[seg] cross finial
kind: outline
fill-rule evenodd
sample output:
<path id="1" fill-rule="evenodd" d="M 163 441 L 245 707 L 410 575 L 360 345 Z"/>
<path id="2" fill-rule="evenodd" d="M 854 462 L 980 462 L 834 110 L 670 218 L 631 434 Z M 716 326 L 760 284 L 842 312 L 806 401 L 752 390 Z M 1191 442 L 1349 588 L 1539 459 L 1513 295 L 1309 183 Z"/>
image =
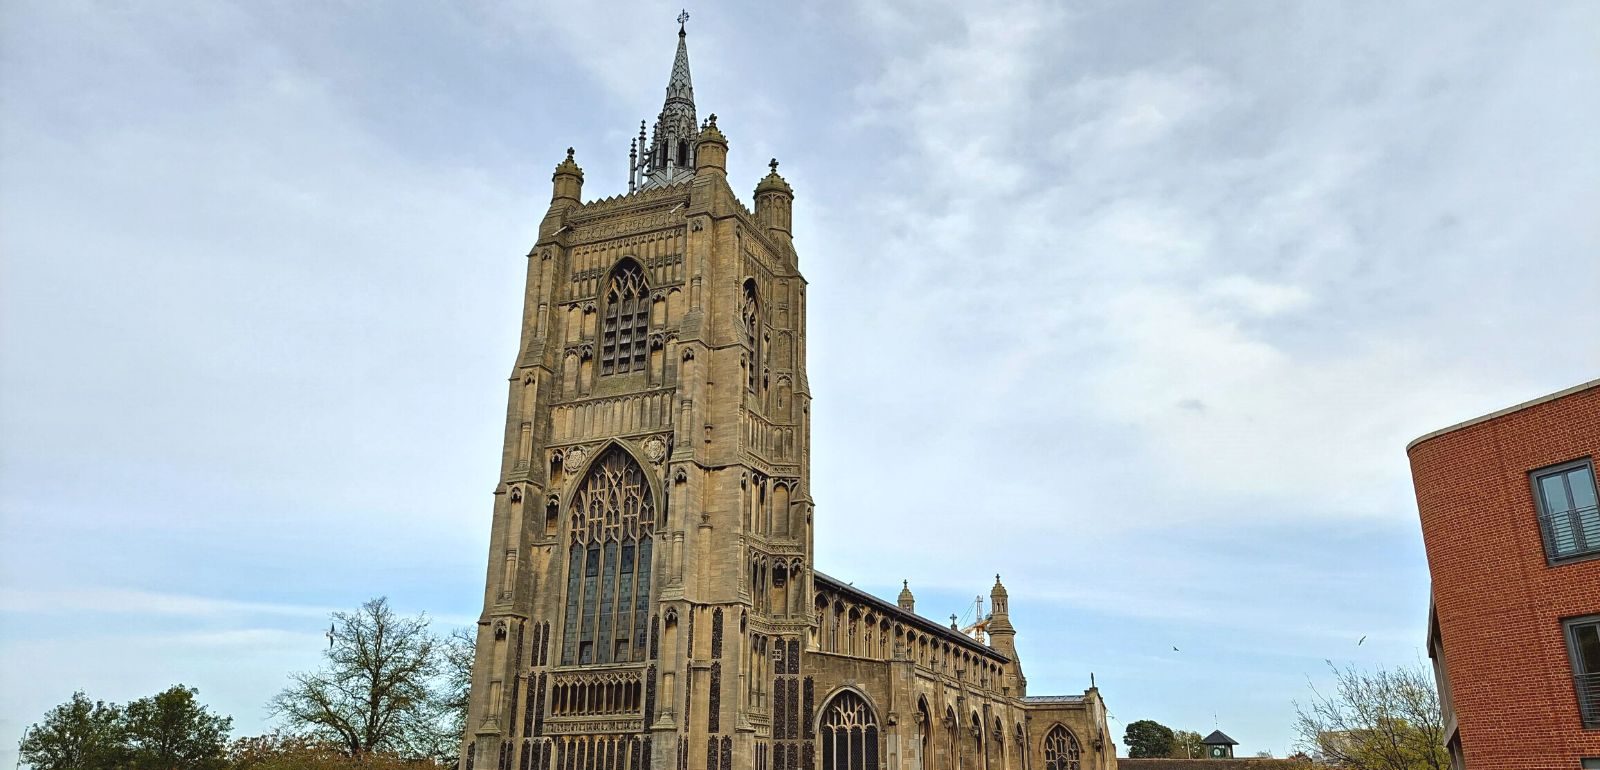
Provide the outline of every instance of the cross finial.
<path id="1" fill-rule="evenodd" d="M 769 161 L 769 168 L 771 172 L 776 175 L 779 162 L 774 158 Z"/>
<path id="2" fill-rule="evenodd" d="M 566 155 L 569 160 L 574 158 L 575 152 L 574 147 L 569 147 L 566 151 Z"/>
<path id="3" fill-rule="evenodd" d="M 686 10 L 682 10 L 677 18 L 682 28 L 690 17 Z"/>

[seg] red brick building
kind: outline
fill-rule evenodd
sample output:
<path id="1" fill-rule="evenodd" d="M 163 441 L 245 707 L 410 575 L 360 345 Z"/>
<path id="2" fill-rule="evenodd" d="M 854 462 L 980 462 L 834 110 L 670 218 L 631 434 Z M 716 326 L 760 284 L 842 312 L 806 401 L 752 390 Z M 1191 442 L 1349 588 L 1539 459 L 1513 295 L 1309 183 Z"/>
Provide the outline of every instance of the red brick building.
<path id="1" fill-rule="evenodd" d="M 1428 643 L 1445 709 L 1447 742 L 1456 768 L 1600 768 L 1600 512 L 1596 506 L 1595 465 L 1600 456 L 1600 379 L 1431 433 L 1410 443 L 1408 450 L 1433 587 Z"/>

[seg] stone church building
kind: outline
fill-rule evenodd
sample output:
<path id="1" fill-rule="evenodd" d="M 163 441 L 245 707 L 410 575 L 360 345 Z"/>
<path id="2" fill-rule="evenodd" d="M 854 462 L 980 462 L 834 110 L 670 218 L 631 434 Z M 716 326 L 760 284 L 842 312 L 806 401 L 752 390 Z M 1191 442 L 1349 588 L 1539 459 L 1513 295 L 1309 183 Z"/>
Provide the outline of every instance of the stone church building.
<path id="1" fill-rule="evenodd" d="M 520 345 L 510 380 L 502 466 L 495 494 L 488 570 L 461 767 L 467 770 L 1099 770 L 1116 765 L 1103 702 L 1095 687 L 1074 696 L 1030 696 L 1017 651 L 1006 591 L 996 577 L 989 614 L 965 630 L 919 616 L 909 587 L 891 603 L 814 570 L 809 442 L 811 394 L 806 375 L 806 287 L 791 232 L 793 192 L 776 167 L 755 186 L 753 210 L 740 200 L 725 177 L 729 143 L 713 116 L 697 119 L 682 25 L 665 101 L 652 133 L 635 139 L 626 194 L 586 202 L 572 149 L 554 171 L 552 199 L 528 259 Z"/>

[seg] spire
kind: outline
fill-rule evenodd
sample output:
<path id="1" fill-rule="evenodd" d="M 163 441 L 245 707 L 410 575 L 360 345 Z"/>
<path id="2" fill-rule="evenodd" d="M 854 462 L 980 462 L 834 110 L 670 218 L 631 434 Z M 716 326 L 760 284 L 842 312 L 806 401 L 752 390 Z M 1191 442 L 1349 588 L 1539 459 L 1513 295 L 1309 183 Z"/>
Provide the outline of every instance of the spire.
<path id="1" fill-rule="evenodd" d="M 641 143 L 641 155 L 635 163 L 630 185 L 637 180 L 639 189 L 648 189 L 674 183 L 694 175 L 694 145 L 698 130 L 686 41 L 686 22 L 689 17 L 685 11 L 677 17 L 680 24 L 677 49 L 666 89 L 665 99 L 648 146 Z"/>
<path id="2" fill-rule="evenodd" d="M 903 609 L 909 612 L 914 612 L 915 602 L 913 594 L 909 588 L 908 580 L 903 582 L 903 587 L 898 597 L 898 606 Z"/>
<path id="3" fill-rule="evenodd" d="M 680 24 L 677 49 L 667 88 L 666 105 L 671 106 L 676 100 L 688 104 L 691 116 L 693 113 L 693 91 L 686 44 L 686 33 L 685 24 L 689 17 L 686 11 L 680 13 L 678 20 Z"/>

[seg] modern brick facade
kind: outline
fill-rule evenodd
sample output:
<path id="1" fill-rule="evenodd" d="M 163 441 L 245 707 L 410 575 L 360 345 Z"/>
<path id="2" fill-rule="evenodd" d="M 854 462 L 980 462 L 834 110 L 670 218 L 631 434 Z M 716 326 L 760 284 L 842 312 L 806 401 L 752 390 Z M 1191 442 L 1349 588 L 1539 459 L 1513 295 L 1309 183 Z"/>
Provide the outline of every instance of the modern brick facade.
<path id="1" fill-rule="evenodd" d="M 1593 483 L 1592 465 L 1600 455 L 1600 379 L 1423 436 L 1407 446 L 1432 580 L 1433 604 L 1429 621 L 1429 651 L 1438 674 L 1454 762 L 1469 768 L 1581 768 L 1600 755 L 1600 726 L 1580 712 L 1580 697 L 1596 693 L 1594 681 L 1574 675 L 1579 665 L 1570 632 L 1573 621 L 1600 614 L 1600 547 L 1582 545 L 1583 534 L 1595 532 L 1592 488 L 1557 519 L 1540 515 L 1553 505 L 1534 483 L 1548 469 L 1577 468 L 1572 484 Z"/>

